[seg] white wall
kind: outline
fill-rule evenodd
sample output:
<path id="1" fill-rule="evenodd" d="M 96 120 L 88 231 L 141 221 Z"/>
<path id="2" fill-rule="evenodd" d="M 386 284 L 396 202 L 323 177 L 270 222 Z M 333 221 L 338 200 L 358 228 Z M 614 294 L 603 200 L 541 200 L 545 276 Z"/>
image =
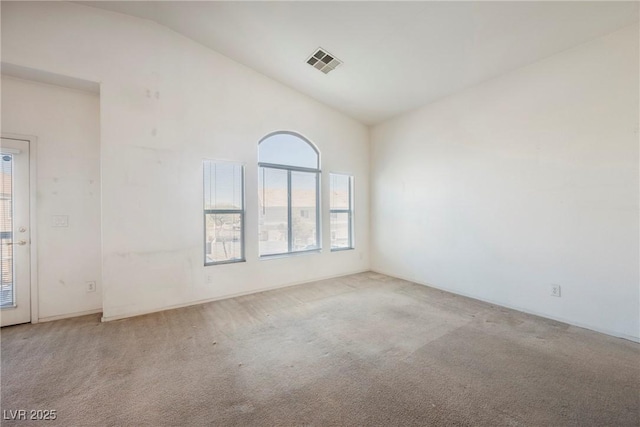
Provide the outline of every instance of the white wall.
<path id="1" fill-rule="evenodd" d="M 1 82 L 2 120 L 2 132 L 37 136 L 37 157 L 36 162 L 37 184 L 37 226 L 38 314 L 40 319 L 79 314 L 102 309 L 100 235 L 100 181 L 99 98 L 96 94 L 2 76 Z M 68 227 L 52 227 L 53 215 L 68 215 Z M 87 281 L 97 281 L 97 291 L 88 293 L 86 286 Z"/>
<path id="2" fill-rule="evenodd" d="M 368 129 L 363 125 L 167 29 L 148 21 L 70 3 L 2 3 L 2 61 L 101 83 L 100 110 L 101 134 L 104 317 L 113 318 L 278 286 L 369 269 L 368 172 Z M 299 131 L 320 148 L 323 162 L 323 253 L 268 260 L 258 260 L 257 143 L 264 135 L 277 130 Z M 247 223 L 246 227 L 247 263 L 203 267 L 202 162 L 204 158 L 240 161 L 246 164 Z M 356 219 L 357 250 L 333 253 L 329 252 L 328 175 L 330 171 L 353 172 L 357 182 Z"/>
<path id="3" fill-rule="evenodd" d="M 372 132 L 372 269 L 488 301 L 632 339 L 639 340 L 639 169 L 638 165 L 639 109 L 638 28 L 637 24 L 536 63 L 375 127 Z M 550 284 L 561 284 L 562 298 L 550 297 Z"/>

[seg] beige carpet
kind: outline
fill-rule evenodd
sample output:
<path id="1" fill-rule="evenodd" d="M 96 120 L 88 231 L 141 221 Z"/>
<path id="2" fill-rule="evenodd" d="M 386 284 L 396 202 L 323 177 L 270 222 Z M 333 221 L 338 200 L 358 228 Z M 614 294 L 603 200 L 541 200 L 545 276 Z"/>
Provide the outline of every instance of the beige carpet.
<path id="1" fill-rule="evenodd" d="M 2 425 L 121 426 L 236 425 L 240 426 L 351 425 L 374 426 L 444 425 L 527 426 L 640 426 L 640 345 L 634 343 L 490 305 L 374 273 L 366 273 L 103 324 L 98 315 L 34 325 L 15 326 L 1 329 L 2 410 L 56 409 L 58 420 L 38 423 L 4 421 Z"/>

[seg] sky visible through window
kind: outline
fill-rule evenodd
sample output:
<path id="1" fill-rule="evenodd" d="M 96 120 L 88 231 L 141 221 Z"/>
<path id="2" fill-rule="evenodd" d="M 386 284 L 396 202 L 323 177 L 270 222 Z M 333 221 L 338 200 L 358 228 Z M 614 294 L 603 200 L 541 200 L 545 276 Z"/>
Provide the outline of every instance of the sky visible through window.
<path id="1" fill-rule="evenodd" d="M 259 222 L 260 228 L 260 245 L 259 250 L 261 256 L 319 249 L 318 234 L 318 201 L 319 155 L 311 144 L 302 138 L 293 134 L 281 133 L 269 136 L 259 143 L 259 190 L 260 212 Z"/>
<path id="2" fill-rule="evenodd" d="M 262 163 L 267 163 L 316 169 L 319 169 L 318 155 L 311 145 L 296 135 L 280 133 L 282 134 L 275 134 L 263 140 L 259 146 L 259 161 Z"/>
<path id="3" fill-rule="evenodd" d="M 204 169 L 204 183 L 205 209 L 242 209 L 242 166 L 237 164 L 216 163 L 212 162 L 205 162 Z"/>

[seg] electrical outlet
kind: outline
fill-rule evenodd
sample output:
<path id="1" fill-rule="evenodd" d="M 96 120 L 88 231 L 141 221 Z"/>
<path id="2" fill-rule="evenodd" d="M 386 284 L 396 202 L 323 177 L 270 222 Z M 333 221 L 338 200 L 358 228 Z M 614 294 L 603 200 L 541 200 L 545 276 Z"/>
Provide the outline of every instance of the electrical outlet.
<path id="1" fill-rule="evenodd" d="M 561 297 L 561 289 L 560 285 L 552 284 L 551 287 L 551 296 L 557 297 Z"/>
<path id="2" fill-rule="evenodd" d="M 94 281 L 88 281 L 90 282 L 86 282 L 86 291 L 89 292 L 95 292 L 96 290 L 96 282 Z"/>
<path id="3" fill-rule="evenodd" d="M 67 215 L 53 215 L 51 219 L 51 223 L 52 227 L 69 227 L 69 216 Z"/>
<path id="4" fill-rule="evenodd" d="M 212 275 L 206 275 L 206 283 L 210 284 L 214 282 L 213 281 Z"/>

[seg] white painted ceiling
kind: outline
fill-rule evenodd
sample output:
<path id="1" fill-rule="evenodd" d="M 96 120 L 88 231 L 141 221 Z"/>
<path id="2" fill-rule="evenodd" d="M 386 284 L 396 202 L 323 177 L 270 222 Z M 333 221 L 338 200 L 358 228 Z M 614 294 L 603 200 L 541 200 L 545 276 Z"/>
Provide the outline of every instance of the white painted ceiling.
<path id="1" fill-rule="evenodd" d="M 496 76 L 531 63 L 638 21 L 639 2 L 272 2 L 110 1 L 80 3 L 155 21 L 322 102 L 366 124 L 374 124 Z M 345 63 L 332 72 L 325 75 L 304 62 L 320 46 Z"/>

